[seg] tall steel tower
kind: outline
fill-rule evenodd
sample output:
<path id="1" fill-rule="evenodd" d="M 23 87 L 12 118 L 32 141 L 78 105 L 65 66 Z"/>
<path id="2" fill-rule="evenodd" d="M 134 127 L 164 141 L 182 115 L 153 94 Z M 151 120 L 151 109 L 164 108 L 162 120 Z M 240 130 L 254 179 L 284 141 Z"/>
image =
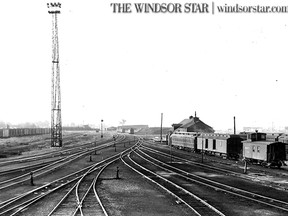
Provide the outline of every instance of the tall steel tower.
<path id="1" fill-rule="evenodd" d="M 60 78 L 59 55 L 59 49 L 58 34 L 57 15 L 60 14 L 61 3 L 47 3 L 48 11 L 48 13 L 52 15 L 52 83 L 51 96 L 52 94 L 51 101 L 51 146 L 54 147 L 62 147 L 62 130 L 61 109 L 61 103 L 60 82 Z"/>

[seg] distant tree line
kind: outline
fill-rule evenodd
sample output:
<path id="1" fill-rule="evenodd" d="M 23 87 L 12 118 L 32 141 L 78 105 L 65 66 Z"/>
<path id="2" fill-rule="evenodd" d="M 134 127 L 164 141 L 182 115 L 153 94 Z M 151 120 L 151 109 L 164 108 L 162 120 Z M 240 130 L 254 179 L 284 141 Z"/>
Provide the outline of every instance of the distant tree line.
<path id="1" fill-rule="evenodd" d="M 47 121 L 31 122 L 27 122 L 23 123 L 13 124 L 8 122 L 0 121 L 0 128 L 8 128 L 6 127 L 11 128 L 48 128 L 50 127 L 50 123 Z"/>

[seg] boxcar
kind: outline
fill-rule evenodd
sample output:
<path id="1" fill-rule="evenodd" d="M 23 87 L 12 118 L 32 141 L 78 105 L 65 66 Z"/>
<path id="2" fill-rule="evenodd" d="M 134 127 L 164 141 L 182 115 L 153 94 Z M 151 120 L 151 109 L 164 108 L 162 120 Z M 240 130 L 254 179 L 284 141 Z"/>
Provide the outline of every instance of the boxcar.
<path id="1" fill-rule="evenodd" d="M 283 135 L 279 136 L 278 141 L 284 143 L 285 143 L 286 153 L 286 160 L 288 160 L 288 134 L 281 134 Z"/>
<path id="2" fill-rule="evenodd" d="M 10 129 L 3 129 L 3 137 L 8 138 L 6 137 L 10 137 L 9 130 Z"/>
<path id="3" fill-rule="evenodd" d="M 242 141 L 241 137 L 239 135 L 221 134 L 208 133 L 206 134 L 202 134 L 197 137 L 197 148 L 200 152 L 204 151 L 205 153 L 222 156 L 230 158 L 237 159 L 240 157 L 242 149 L 242 145 L 241 141 Z"/>
<path id="4" fill-rule="evenodd" d="M 198 150 L 197 149 L 197 137 L 199 134 L 195 132 L 174 132 L 170 137 L 170 141 L 172 146 L 177 148 L 182 149 L 194 151 Z"/>

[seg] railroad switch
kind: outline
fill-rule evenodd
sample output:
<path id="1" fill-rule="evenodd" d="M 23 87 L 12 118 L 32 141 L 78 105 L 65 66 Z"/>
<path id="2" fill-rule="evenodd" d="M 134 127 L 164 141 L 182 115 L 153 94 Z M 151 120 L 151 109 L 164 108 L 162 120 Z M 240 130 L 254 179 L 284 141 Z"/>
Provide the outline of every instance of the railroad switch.
<path id="1" fill-rule="evenodd" d="M 33 177 L 33 172 L 30 172 L 30 182 L 31 186 L 34 186 Z"/>
<path id="2" fill-rule="evenodd" d="M 174 201 L 178 204 L 182 204 L 182 202 L 183 201 L 179 200 Z"/>
<path id="3" fill-rule="evenodd" d="M 119 167 L 117 165 L 116 175 L 116 179 L 120 179 L 119 176 Z"/>
<path id="4" fill-rule="evenodd" d="M 248 161 L 244 160 L 244 174 L 248 173 L 247 172 L 247 162 Z"/>

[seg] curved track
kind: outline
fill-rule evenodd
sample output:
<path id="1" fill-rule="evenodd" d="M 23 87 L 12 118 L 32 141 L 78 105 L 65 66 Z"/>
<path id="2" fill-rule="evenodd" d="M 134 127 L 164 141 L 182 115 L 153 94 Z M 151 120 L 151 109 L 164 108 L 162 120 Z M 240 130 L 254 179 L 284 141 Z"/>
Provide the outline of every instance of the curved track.
<path id="1" fill-rule="evenodd" d="M 162 168 L 169 172 L 172 172 L 188 180 L 196 183 L 213 189 L 219 191 L 241 198 L 243 198 L 250 202 L 251 201 L 258 203 L 265 206 L 274 208 L 280 211 L 284 214 L 285 211 L 288 215 L 288 202 L 259 194 L 255 193 L 226 184 L 199 176 L 188 172 L 186 170 L 175 167 L 175 163 L 174 165 L 168 162 L 171 155 L 166 154 L 147 147 L 140 146 L 142 150 L 139 150 L 139 156 L 148 161 L 152 161 L 157 166 Z M 195 163 L 190 161 L 187 164 L 187 160 L 177 157 L 173 157 L 175 161 L 176 158 L 178 162 L 182 161 L 187 165 L 188 167 L 190 163 Z M 217 171 L 226 172 L 231 172 L 224 169 L 220 169 Z M 207 168 L 216 170 L 214 168 L 207 166 Z M 237 174 L 232 171 L 231 174 Z M 156 157 L 163 159 L 156 159 Z M 147 153 L 144 152 L 149 152 L 149 156 Z M 165 157 L 165 159 L 162 158 Z"/>
<path id="2" fill-rule="evenodd" d="M 18 170 L 18 175 L 2 181 L 0 181 L 0 190 L 6 189 L 7 188 L 30 180 L 31 176 L 31 172 L 33 172 L 33 178 L 36 178 L 41 176 L 61 167 L 74 161 L 78 159 L 86 156 L 97 150 L 97 151 L 111 146 L 114 145 L 114 142 L 109 142 L 93 148 L 87 149 L 86 148 L 76 152 L 60 158 L 53 161 L 47 165 L 42 166 L 40 167 L 42 168 L 37 168 L 37 165 L 33 164 L 34 165 L 29 165 L 25 167 L 21 167 L 21 168 L 13 171 L 17 172 Z M 123 141 L 124 137 L 119 137 L 121 138 L 117 141 L 119 142 Z M 23 169 L 29 169 L 30 172 L 24 171 L 24 173 L 23 174 Z M 40 160 L 39 162 L 41 166 L 42 164 L 43 164 Z M 36 169 L 33 168 L 36 167 Z"/>
<path id="3" fill-rule="evenodd" d="M 202 199 L 183 187 L 177 181 L 166 178 L 154 171 L 150 168 L 145 167 L 141 165 L 142 163 L 135 161 L 138 159 L 132 159 L 129 153 L 127 157 L 121 157 L 122 161 L 128 166 L 135 171 L 159 186 L 167 192 L 176 198 L 177 198 L 179 203 L 182 202 L 191 209 L 191 215 L 220 215 L 224 216 L 224 214 L 220 211 Z"/>
<path id="4" fill-rule="evenodd" d="M 95 164 L 73 173 L 62 178 L 57 179 L 54 181 L 18 196 L 16 196 L 4 202 L 0 203 L 0 215 L 14 215 L 20 212 L 25 210 L 31 206 L 38 201 L 43 199 L 49 195 L 55 192 L 59 193 L 59 191 L 66 187 L 72 188 L 71 191 L 73 190 L 77 192 L 76 195 L 76 206 L 73 214 L 76 215 L 80 212 L 86 211 L 90 205 L 88 204 L 91 197 L 91 191 L 95 191 L 94 190 L 95 181 L 93 175 L 99 172 L 100 167 L 102 167 L 106 164 L 119 158 L 120 153 L 119 153 L 101 161 L 101 162 Z M 52 216 L 57 210 L 61 208 L 61 203 L 66 202 L 67 198 L 70 193 L 67 193 L 59 204 L 51 213 Z M 115 141 L 110 143 L 105 144 L 101 148 L 105 148 L 115 144 Z M 10 184 L 20 183 L 21 180 L 18 181 Z M 46 173 L 52 170 L 45 170 Z M 86 149 L 85 152 L 81 154 L 87 154 Z M 64 163 L 68 163 L 72 161 L 67 161 Z M 95 149 L 89 150 L 94 152 Z M 25 181 L 28 179 L 25 179 L 21 181 Z M 12 185 L 5 185 L 8 187 Z M 54 167 L 50 169 L 56 169 Z M 117 141 L 121 144 L 119 140 Z"/>

